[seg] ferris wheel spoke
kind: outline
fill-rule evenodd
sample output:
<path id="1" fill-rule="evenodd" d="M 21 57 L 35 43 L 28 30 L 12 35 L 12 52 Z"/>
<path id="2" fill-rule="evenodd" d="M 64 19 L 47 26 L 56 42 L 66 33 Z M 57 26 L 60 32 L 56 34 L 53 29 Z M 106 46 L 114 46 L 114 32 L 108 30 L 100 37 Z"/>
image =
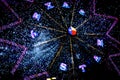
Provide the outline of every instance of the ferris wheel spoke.
<path id="1" fill-rule="evenodd" d="M 56 4 L 57 5 L 57 9 L 58 9 L 61 16 L 63 22 L 64 22 L 66 28 L 67 30 L 67 24 L 64 17 L 63 18 L 62 11 L 61 12 L 60 7 L 57 1 L 58 0 L 53 0 Z"/>
<path id="2" fill-rule="evenodd" d="M 55 56 L 49 66 L 48 69 L 52 69 L 51 68 L 53 65 L 55 61 L 58 57 L 59 55 L 60 57 L 60 54 L 63 48 L 63 45 L 61 45 Z"/>
<path id="3" fill-rule="evenodd" d="M 66 29 L 62 26 L 63 25 L 59 23 L 52 17 L 45 11 L 42 9 L 40 10 L 42 11 L 52 20 L 59 26 L 63 29 L 65 30 Z"/>
<path id="4" fill-rule="evenodd" d="M 91 19 L 91 15 L 88 19 L 86 19 L 76 27 L 76 29 L 80 28 L 82 26 L 86 23 Z"/>
<path id="5" fill-rule="evenodd" d="M 88 47 L 91 48 L 96 51 L 100 53 L 101 54 L 102 54 L 104 53 L 93 46 L 89 44 L 86 44 L 85 41 L 84 41 L 78 37 L 75 37 L 76 39 L 83 43 Z"/>
<path id="6" fill-rule="evenodd" d="M 74 17 L 75 11 L 75 6 L 76 2 L 75 1 L 73 8 L 71 21 L 70 26 L 72 26 Z"/>
<path id="7" fill-rule="evenodd" d="M 72 47 L 72 41 L 70 36 L 70 47 L 71 59 L 72 63 L 73 75 L 74 73 L 74 60 Z"/>
<path id="8" fill-rule="evenodd" d="M 34 47 L 37 47 L 41 45 L 46 44 L 53 41 L 57 40 L 67 35 L 65 33 L 64 35 L 54 38 L 41 42 L 39 42 L 35 44 L 34 43 Z"/>
<path id="9" fill-rule="evenodd" d="M 54 28 L 43 26 L 41 26 L 37 24 L 35 24 L 35 26 L 46 29 L 51 30 L 62 33 L 67 33 L 65 31 L 59 30 L 58 30 Z"/>
<path id="10" fill-rule="evenodd" d="M 97 33 L 84 33 L 84 35 L 89 36 L 95 36 L 93 37 L 98 36 L 103 36 L 105 34 Z"/>

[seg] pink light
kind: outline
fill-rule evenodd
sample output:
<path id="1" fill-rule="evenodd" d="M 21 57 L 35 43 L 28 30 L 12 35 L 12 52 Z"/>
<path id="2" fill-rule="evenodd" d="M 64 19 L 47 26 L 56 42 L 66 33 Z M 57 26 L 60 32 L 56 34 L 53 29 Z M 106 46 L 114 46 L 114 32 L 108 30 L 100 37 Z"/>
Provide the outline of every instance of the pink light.
<path id="1" fill-rule="evenodd" d="M 55 7 L 51 5 L 51 2 L 48 2 L 44 4 L 47 8 L 48 10 L 53 8 Z"/>
<path id="2" fill-rule="evenodd" d="M 40 19 L 41 15 L 36 12 L 35 12 L 32 17 L 34 18 L 32 19 L 36 19 L 38 22 Z"/>
<path id="3" fill-rule="evenodd" d="M 93 57 L 97 63 L 98 62 L 101 60 L 101 57 L 96 56 L 95 54 L 94 57 Z"/>
<path id="4" fill-rule="evenodd" d="M 41 73 L 35 74 L 28 76 L 25 77 L 24 80 L 30 80 L 34 78 L 39 77 L 43 75 L 48 75 L 48 73 L 47 72 L 43 72 Z"/>
<path id="5" fill-rule="evenodd" d="M 31 37 L 34 38 L 37 36 L 37 33 L 32 30 L 31 31 Z"/>
<path id="6" fill-rule="evenodd" d="M 79 64 L 79 69 L 82 69 L 82 72 L 85 72 L 85 69 L 86 65 L 84 64 L 80 65 Z"/>
<path id="7" fill-rule="evenodd" d="M 67 2 L 64 2 L 62 6 L 62 7 L 66 8 L 70 8 L 70 7 Z"/>

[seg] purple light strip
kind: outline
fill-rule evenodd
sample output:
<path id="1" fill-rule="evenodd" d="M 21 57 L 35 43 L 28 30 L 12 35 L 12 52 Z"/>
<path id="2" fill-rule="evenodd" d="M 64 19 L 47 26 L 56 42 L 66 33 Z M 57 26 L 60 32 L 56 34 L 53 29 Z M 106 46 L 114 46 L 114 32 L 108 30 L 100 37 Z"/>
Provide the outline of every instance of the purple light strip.
<path id="1" fill-rule="evenodd" d="M 106 18 L 113 19 L 114 21 L 110 28 L 106 33 L 107 36 L 112 40 L 118 43 L 119 45 L 120 43 L 120 42 L 111 36 L 109 35 L 110 31 L 111 31 L 118 21 L 118 18 L 112 16 L 108 16 L 101 14 L 97 14 L 96 11 L 96 5 L 95 7 L 96 3 L 95 5 L 95 0 L 93 0 L 93 14 L 96 16 L 100 16 Z M 120 56 L 120 53 L 116 54 L 109 55 L 109 59 L 117 72 L 118 72 L 119 77 L 120 75 L 120 71 L 116 65 L 111 58 L 113 57 Z"/>
<path id="2" fill-rule="evenodd" d="M 8 40 L 3 40 L 5 39 L 0 38 L 0 42 L 3 43 L 4 43 L 14 46 L 19 47 L 24 49 L 26 47 L 19 44 L 17 44 Z"/>
<path id="3" fill-rule="evenodd" d="M 115 45 L 116 44 L 111 44 L 111 42 L 107 42 L 110 44 L 120 51 L 120 50 L 119 46 Z"/>
<path id="4" fill-rule="evenodd" d="M 4 4 L 7 8 L 8 6 L 8 8 L 19 20 L 19 17 L 17 13 L 12 9 L 6 1 L 7 0 L 1 0 Z"/>
<path id="5" fill-rule="evenodd" d="M 13 75 L 14 73 L 18 67 L 20 63 L 24 56 L 27 49 L 26 47 L 19 44 L 17 44 L 13 42 L 6 40 L 0 38 L 0 42 L 3 43 L 4 43 L 14 46 L 18 47 L 22 49 L 23 49 L 22 53 L 17 62 L 16 63 L 16 64 L 13 68 L 11 72 Z"/>
<path id="6" fill-rule="evenodd" d="M 40 73 L 28 76 L 23 79 L 26 80 L 30 80 L 34 78 L 39 77 L 43 75 L 48 75 L 48 73 L 47 72 L 44 72 Z"/>
<path id="7" fill-rule="evenodd" d="M 0 27 L 0 30 L 6 30 L 4 29 L 10 28 L 15 25 L 19 24 L 23 21 L 22 20 L 18 15 L 9 5 L 6 1 L 7 0 L 1 0 L 8 9 L 17 17 L 18 21 L 13 22 L 7 25 L 4 25 Z"/>
<path id="8" fill-rule="evenodd" d="M 115 54 L 109 55 L 109 59 L 117 72 L 118 72 L 119 77 L 120 75 L 120 71 L 115 63 L 113 62 L 112 57 L 116 57 L 120 56 L 120 53 Z"/>
<path id="9" fill-rule="evenodd" d="M 18 67 L 24 56 L 27 49 L 26 47 L 19 44 L 17 44 L 13 42 L 6 40 L 0 38 L 0 42 L 8 44 L 14 46 L 22 48 L 23 50 L 21 55 L 16 63 L 16 64 L 13 68 L 11 72 L 13 75 L 14 73 Z M 21 23 L 22 21 L 22 20 L 18 15 L 9 5 L 6 1 L 7 0 L 1 0 L 8 9 L 17 17 L 18 21 L 13 22 L 7 25 L 4 25 L 1 27 L 0 28 L 1 31 L 7 29 L 7 28 L 11 28 L 13 26 Z"/>
<path id="10" fill-rule="evenodd" d="M 7 28 L 11 28 L 13 26 L 21 23 L 22 21 L 21 17 L 19 20 L 11 23 L 7 25 L 4 25 L 1 27 L 0 28 L 1 31 L 7 29 Z"/>
<path id="11" fill-rule="evenodd" d="M 93 14 L 95 14 L 95 8 L 96 10 L 95 4 L 96 6 L 95 1 L 96 0 L 93 0 L 93 5 L 92 3 L 93 7 Z M 92 11 L 92 10 L 91 9 L 91 11 Z"/>
<path id="12" fill-rule="evenodd" d="M 0 42 L 3 43 L 4 43 L 14 46 L 22 48 L 23 50 L 21 55 L 16 63 L 16 64 L 13 68 L 11 72 L 13 75 L 14 73 L 18 67 L 24 56 L 27 49 L 26 47 L 19 44 L 17 44 L 13 42 L 6 40 L 0 38 Z"/>
<path id="13" fill-rule="evenodd" d="M 120 44 L 120 42 L 111 36 L 109 35 L 110 31 L 111 31 L 118 21 L 118 18 L 112 16 L 108 16 L 101 14 L 97 14 L 96 11 L 96 5 L 95 7 L 96 3 L 95 5 L 95 0 L 93 0 L 93 14 L 96 16 L 100 16 L 106 18 L 113 19 L 114 21 L 110 28 L 106 33 L 107 36 L 112 40 L 119 44 Z"/>
<path id="14" fill-rule="evenodd" d="M 12 69 L 11 73 L 14 74 L 17 69 L 19 66 L 19 65 L 23 58 L 26 53 L 27 48 L 24 47 L 24 51 L 22 51 L 22 53 L 17 61 L 15 65 Z"/>
<path id="15" fill-rule="evenodd" d="M 32 3 L 35 1 L 33 0 L 25 0 Z"/>

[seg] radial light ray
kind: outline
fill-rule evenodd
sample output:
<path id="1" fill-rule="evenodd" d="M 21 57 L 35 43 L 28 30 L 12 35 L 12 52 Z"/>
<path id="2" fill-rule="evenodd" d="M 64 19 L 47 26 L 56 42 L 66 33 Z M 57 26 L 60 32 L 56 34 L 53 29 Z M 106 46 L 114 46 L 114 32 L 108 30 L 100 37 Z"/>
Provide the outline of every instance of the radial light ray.
<path id="1" fill-rule="evenodd" d="M 57 9 L 58 9 L 63 22 L 64 22 L 66 28 L 67 30 L 67 24 L 64 17 L 62 15 L 62 10 L 60 10 L 60 7 L 58 3 L 57 4 L 57 0 L 52 0 L 55 1 L 56 5 L 57 5 Z"/>
<path id="2" fill-rule="evenodd" d="M 57 32 L 66 33 L 66 32 L 61 30 L 57 30 L 57 29 L 44 26 L 41 26 L 37 24 L 35 26 L 46 29 L 56 31 Z"/>
<path id="3" fill-rule="evenodd" d="M 70 36 L 70 47 L 71 59 L 72 63 L 73 75 L 74 73 L 74 60 L 72 47 L 72 41 Z"/>
<path id="4" fill-rule="evenodd" d="M 57 26 L 59 26 L 63 29 L 65 30 L 65 28 L 53 18 L 45 11 L 42 9 L 41 9 L 47 16 L 57 24 L 59 25 Z"/>
<path id="5" fill-rule="evenodd" d="M 84 20 L 81 24 L 80 24 L 75 28 L 77 29 L 84 25 L 86 23 L 91 19 L 91 15 L 89 18 Z"/>
<path id="6" fill-rule="evenodd" d="M 104 53 L 93 46 L 89 44 L 86 44 L 85 41 L 84 41 L 78 37 L 75 37 L 76 39 L 83 43 L 88 47 L 89 47 L 98 52 L 102 54 Z"/>
<path id="7" fill-rule="evenodd" d="M 54 41 L 63 37 L 67 35 L 65 33 L 64 35 L 54 38 L 52 38 L 52 39 L 41 42 L 39 42 L 36 44 L 34 44 L 34 47 L 37 47 L 43 44 L 50 43 L 48 42 Z"/>
<path id="8" fill-rule="evenodd" d="M 66 33 L 64 30 L 59 30 L 54 28 L 48 27 L 46 27 L 47 29 L 52 30 L 59 32 Z M 46 19 L 43 15 L 42 17 L 46 20 Z M 44 25 L 44 27 L 45 27 L 45 26 Z"/>
<path id="9" fill-rule="evenodd" d="M 51 69 L 52 66 L 57 58 L 60 54 L 63 48 L 63 46 L 61 45 L 55 56 L 50 64 L 51 65 L 47 68 L 50 69 Z"/>
<path id="10" fill-rule="evenodd" d="M 91 36 L 101 36 L 105 34 L 97 33 L 84 33 L 84 35 Z"/>
<path id="11" fill-rule="evenodd" d="M 75 2 L 73 8 L 71 21 L 70 26 L 72 26 L 74 17 L 75 11 L 74 12 L 75 8 L 76 0 Z"/>

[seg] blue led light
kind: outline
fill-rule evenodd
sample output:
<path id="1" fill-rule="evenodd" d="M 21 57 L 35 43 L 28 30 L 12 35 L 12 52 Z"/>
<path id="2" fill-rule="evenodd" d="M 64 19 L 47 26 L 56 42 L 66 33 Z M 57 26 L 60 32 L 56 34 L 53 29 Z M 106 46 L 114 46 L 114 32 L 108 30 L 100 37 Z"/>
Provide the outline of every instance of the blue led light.
<path id="1" fill-rule="evenodd" d="M 67 64 L 63 63 L 61 63 L 60 66 L 60 70 L 65 71 L 67 70 Z"/>
<path id="2" fill-rule="evenodd" d="M 70 7 L 67 2 L 64 2 L 62 6 L 62 7 L 66 8 L 70 8 Z"/>
<path id="3" fill-rule="evenodd" d="M 103 40 L 97 39 L 97 46 L 99 46 L 103 47 L 104 45 Z"/>
<path id="4" fill-rule="evenodd" d="M 36 12 L 35 12 L 32 17 L 32 18 L 37 20 L 38 22 L 40 20 L 41 16 L 41 15 Z"/>
<path id="5" fill-rule="evenodd" d="M 49 10 L 55 7 L 51 5 L 51 2 L 48 2 L 44 4 L 47 8 L 47 10 Z"/>
<path id="6" fill-rule="evenodd" d="M 81 14 L 83 17 L 85 15 L 85 11 L 82 9 L 80 9 L 79 14 Z"/>
<path id="7" fill-rule="evenodd" d="M 96 62 L 100 62 L 101 58 L 101 57 L 94 55 L 94 57 L 92 58 L 94 58 Z"/>

